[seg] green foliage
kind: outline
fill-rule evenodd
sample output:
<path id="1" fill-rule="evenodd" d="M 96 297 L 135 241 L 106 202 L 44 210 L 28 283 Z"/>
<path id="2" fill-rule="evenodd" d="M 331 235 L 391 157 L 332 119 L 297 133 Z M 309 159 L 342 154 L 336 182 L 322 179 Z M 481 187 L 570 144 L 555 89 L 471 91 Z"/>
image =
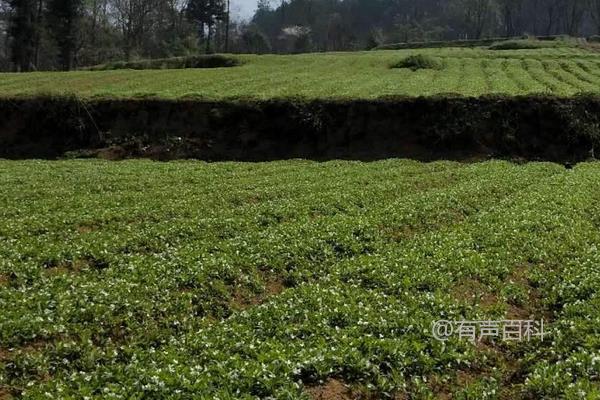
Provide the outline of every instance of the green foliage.
<path id="1" fill-rule="evenodd" d="M 35 58 L 36 38 L 40 33 L 42 27 L 34 22 L 41 17 L 35 0 L 9 0 L 8 3 L 12 10 L 10 17 L 10 21 L 8 34 L 11 39 L 11 48 L 10 57 L 15 66 L 18 71 L 30 71 L 34 68 Z"/>
<path id="2" fill-rule="evenodd" d="M 412 55 L 405 58 L 398 62 L 391 65 L 390 68 L 405 68 L 410 69 L 414 71 L 424 69 L 436 69 L 438 70 L 443 68 L 443 64 L 433 57 L 426 55 L 420 54 Z"/>
<path id="3" fill-rule="evenodd" d="M 402 50 L 413 49 L 436 48 L 472 48 L 485 46 L 489 46 L 497 42 L 506 40 L 502 38 L 493 38 L 489 39 L 458 40 L 438 41 L 413 42 L 399 43 L 394 43 L 382 44 L 375 48 L 377 50 Z"/>
<path id="4" fill-rule="evenodd" d="M 228 18 L 225 0 L 190 0 L 186 3 L 185 10 L 185 15 L 189 21 L 196 25 L 196 26 L 200 41 L 204 40 L 206 34 L 205 47 L 206 54 L 207 53 L 211 52 L 211 39 L 213 35 L 214 27 L 218 21 L 222 21 Z"/>
<path id="5" fill-rule="evenodd" d="M 501 161 L 471 164 L 393 160 L 371 163 L 294 161 L 256 164 L 128 161 L 117 163 L 75 160 L 55 162 L 0 162 L 1 193 L 0 246 L 0 385 L 10 394 L 23 399 L 72 398 L 285 398 L 306 399 L 306 386 L 333 378 L 368 389 L 375 399 L 407 394 L 436 397 L 436 380 L 452 398 L 474 399 L 493 398 L 500 393 L 519 393 L 525 398 L 591 398 L 598 396 L 597 378 L 600 365 L 598 334 L 600 241 L 600 164 L 583 163 L 570 170 L 551 163 L 513 164 Z M 442 345 L 431 336 L 431 324 L 437 320 L 497 320 L 510 316 L 504 310 L 546 319 L 547 340 L 479 346 L 453 340 Z"/>
<path id="6" fill-rule="evenodd" d="M 540 48 L 549 47 L 548 42 L 537 41 L 531 40 L 512 40 L 508 41 L 503 41 L 489 46 L 489 50 L 508 50 L 531 49 L 536 49 Z"/>
<path id="7" fill-rule="evenodd" d="M 451 93 L 468 97 L 495 94 L 515 95 L 548 94 L 559 96 L 571 96 L 581 93 L 600 93 L 600 53 L 577 47 L 558 47 L 542 49 L 493 51 L 481 48 L 467 49 L 456 48 L 340 53 L 326 53 L 291 55 L 235 55 L 241 66 L 234 68 L 220 68 L 165 70 L 76 71 L 67 73 L 49 72 L 30 74 L 0 74 L 0 97 L 33 96 L 43 93 L 58 95 L 74 94 L 81 98 L 136 98 L 152 95 L 167 99 L 194 97 L 214 100 L 231 99 L 279 99 L 283 98 L 370 99 L 394 96 L 437 96 Z M 431 57 L 443 63 L 444 69 L 425 69 L 416 74 L 408 69 L 390 69 L 390 65 L 415 54 Z M 167 67 L 171 61 L 150 62 L 154 68 Z M 173 67 L 182 66 L 182 59 L 175 59 Z"/>
<path id="8" fill-rule="evenodd" d="M 552 38 L 552 40 L 540 40 L 533 38 L 501 41 L 493 44 L 488 48 L 491 50 L 509 50 L 532 49 L 557 48 L 561 48 L 574 47 L 578 46 L 577 40 L 566 36 L 564 37 L 560 37 Z"/>
<path id="9" fill-rule="evenodd" d="M 122 61 L 88 68 L 92 71 L 126 69 L 140 70 L 153 69 L 176 69 L 199 68 L 224 68 L 237 66 L 241 64 L 240 60 L 234 57 L 221 55 L 199 55 L 195 56 L 181 57 L 159 59 L 134 61 L 128 62 Z"/>
<path id="10" fill-rule="evenodd" d="M 57 43 L 59 50 L 59 62 L 62 69 L 66 71 L 72 70 L 75 54 L 77 50 L 79 33 L 81 20 L 84 12 L 84 4 L 83 0 L 48 0 L 48 7 L 49 30 L 51 35 Z"/>
<path id="11" fill-rule="evenodd" d="M 248 53 L 261 54 L 270 52 L 272 48 L 271 44 L 267 35 L 262 32 L 256 25 L 249 25 L 243 32 L 241 36 L 241 41 L 243 44 L 244 51 Z"/>
<path id="12" fill-rule="evenodd" d="M 536 48 L 559 47 L 561 40 L 566 48 L 568 44 L 575 46 L 580 40 L 566 36 L 540 36 L 536 37 L 524 36 L 509 38 L 504 37 L 498 38 L 472 39 L 466 40 L 431 41 L 417 42 L 395 43 L 384 44 L 377 47 L 376 50 L 401 50 L 414 49 L 437 48 L 471 48 L 495 46 L 501 46 L 507 42 L 511 42 L 505 46 L 511 47 L 518 46 L 518 43 L 525 42 L 525 46 L 530 42 L 549 42 L 556 41 L 554 45 L 541 46 L 535 47 L 522 47 L 525 48 Z"/>

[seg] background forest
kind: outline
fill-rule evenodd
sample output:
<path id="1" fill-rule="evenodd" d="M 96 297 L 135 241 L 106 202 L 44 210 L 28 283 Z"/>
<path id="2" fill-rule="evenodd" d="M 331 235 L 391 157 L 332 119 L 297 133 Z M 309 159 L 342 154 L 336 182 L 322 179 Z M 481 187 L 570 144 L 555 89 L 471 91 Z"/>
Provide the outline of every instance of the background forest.
<path id="1" fill-rule="evenodd" d="M 369 49 L 384 43 L 419 41 L 468 39 L 530 35 L 551 35 L 592 36 L 600 32 L 600 0 L 274 0 L 260 0 L 255 15 L 249 21 L 237 21 L 229 17 L 229 0 L 0 0 L 0 71 L 65 70 L 112 61 L 170 57 L 215 52 L 250 53 L 296 53 L 316 51 L 340 51 Z"/>

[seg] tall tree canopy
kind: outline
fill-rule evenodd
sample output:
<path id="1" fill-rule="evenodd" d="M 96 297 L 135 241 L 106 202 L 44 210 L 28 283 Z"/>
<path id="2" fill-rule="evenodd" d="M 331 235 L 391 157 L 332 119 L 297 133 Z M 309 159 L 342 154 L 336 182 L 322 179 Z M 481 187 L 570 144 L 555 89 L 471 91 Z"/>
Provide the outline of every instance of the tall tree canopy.
<path id="1" fill-rule="evenodd" d="M 527 34 L 538 35 L 553 35 L 568 34 L 573 36 L 590 35 L 600 32 L 600 0 L 385 0 L 261 0 L 253 21 L 255 29 L 259 29 L 267 35 L 275 51 L 288 51 L 286 42 L 281 40 L 286 29 L 292 26 L 300 26 L 310 29 L 314 50 L 340 50 L 361 49 L 380 41 L 393 42 L 437 40 L 474 39 L 485 37 L 516 36 Z"/>
<path id="2" fill-rule="evenodd" d="M 12 40 L 11 45 L 11 58 L 17 70 L 22 71 L 30 71 L 35 68 L 37 63 L 36 56 L 39 44 L 39 32 L 41 25 L 39 21 L 41 17 L 41 13 L 39 9 L 40 0 L 11 0 L 9 3 L 12 10 L 10 21 L 9 34 Z"/>
<path id="3" fill-rule="evenodd" d="M 55 40 L 59 50 L 58 60 L 60 65 L 63 70 L 70 70 L 73 65 L 77 47 L 80 40 L 79 29 L 80 31 L 80 21 L 83 11 L 83 0 L 49 0 L 48 5 L 48 11 L 49 31 Z"/>
<path id="4" fill-rule="evenodd" d="M 214 27 L 218 21 L 222 21 L 225 20 L 226 14 L 226 5 L 224 0 L 189 0 L 186 9 L 186 14 L 189 20 L 197 25 L 198 32 L 200 41 L 205 42 L 206 48 L 206 52 L 210 52 L 210 46 Z M 205 41 L 205 33 L 207 37 Z"/>
<path id="5" fill-rule="evenodd" d="M 0 70 L 72 69 L 81 66 L 120 60 L 169 57 L 216 51 L 249 52 L 296 52 L 354 50 L 370 48 L 384 42 L 472 39 L 487 37 L 534 35 L 554 35 L 589 36 L 600 33 L 600 0 L 259 0 L 256 12 L 250 22 L 229 21 L 229 0 L 0 0 Z"/>

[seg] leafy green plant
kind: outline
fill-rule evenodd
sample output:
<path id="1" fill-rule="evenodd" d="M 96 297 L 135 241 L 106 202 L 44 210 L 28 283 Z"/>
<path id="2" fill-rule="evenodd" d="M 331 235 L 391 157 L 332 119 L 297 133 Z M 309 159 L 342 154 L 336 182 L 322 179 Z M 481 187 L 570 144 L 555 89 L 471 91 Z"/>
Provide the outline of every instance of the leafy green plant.
<path id="1" fill-rule="evenodd" d="M 534 38 L 501 41 L 493 44 L 488 48 L 491 50 L 511 50 L 534 49 L 575 47 L 579 44 L 576 39 L 566 36 L 564 37 L 560 37 L 550 38 L 553 40 L 541 40 Z"/>
<path id="2" fill-rule="evenodd" d="M 598 163 L 582 163 L 569 170 L 552 163 L 513 164 L 503 161 L 468 164 L 449 162 L 421 163 L 402 159 L 371 163 L 290 161 L 258 164 L 179 162 L 69 160 L 65 161 L 0 161 L 2 217 L 0 221 L 0 348 L 0 385 L 13 396 L 27 399 L 64 398 L 307 398 L 307 388 L 335 378 L 380 398 L 406 393 L 434 396 L 442 391 L 458 398 L 493 398 L 498 393 L 520 393 L 528 397 L 573 398 L 597 395 L 597 319 L 600 282 L 599 261 L 600 169 Z M 452 339 L 443 345 L 431 336 L 431 324 L 437 320 L 493 320 L 511 317 L 504 312 L 524 313 L 526 305 L 537 319 L 544 317 L 551 340 L 493 345 L 493 350 Z M 513 386 L 515 373 L 523 378 Z"/>

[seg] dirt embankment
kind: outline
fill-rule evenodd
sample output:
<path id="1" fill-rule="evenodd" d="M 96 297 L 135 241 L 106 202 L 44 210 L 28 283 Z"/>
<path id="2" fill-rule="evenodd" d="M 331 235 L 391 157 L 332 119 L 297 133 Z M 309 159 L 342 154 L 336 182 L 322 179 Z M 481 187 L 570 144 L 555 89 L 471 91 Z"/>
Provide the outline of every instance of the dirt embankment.
<path id="1" fill-rule="evenodd" d="M 493 97 L 476 98 L 442 97 L 438 98 L 400 98 L 364 101 L 256 101 L 214 102 L 195 99 L 175 100 L 100 100 L 83 102 L 73 98 L 0 99 L 0 158 L 51 158 L 62 157 L 69 153 L 76 156 L 101 156 L 109 158 L 148 157 L 159 159 L 192 158 L 215 161 L 220 160 L 259 161 L 296 158 L 369 160 L 394 157 L 428 160 L 440 159 L 521 158 L 531 160 L 578 161 L 594 157 L 594 148 L 600 148 L 600 97 L 555 98 L 551 97 Z"/>

